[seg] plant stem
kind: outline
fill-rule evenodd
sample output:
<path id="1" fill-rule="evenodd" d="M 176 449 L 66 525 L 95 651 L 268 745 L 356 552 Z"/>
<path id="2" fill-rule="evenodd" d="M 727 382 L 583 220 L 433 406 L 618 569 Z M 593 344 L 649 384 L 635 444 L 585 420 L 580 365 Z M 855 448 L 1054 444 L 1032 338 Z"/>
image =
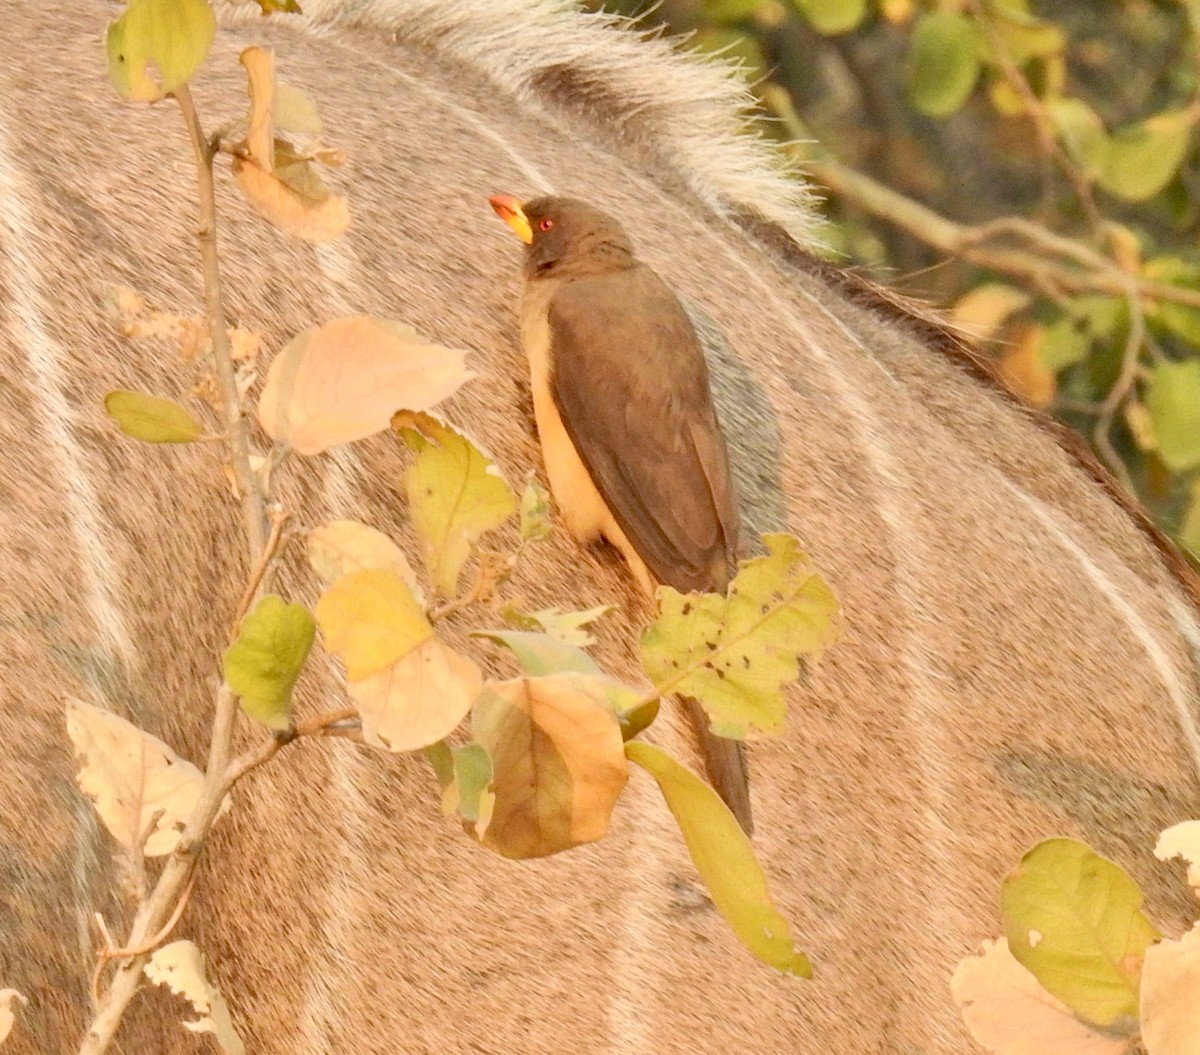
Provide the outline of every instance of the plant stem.
<path id="1" fill-rule="evenodd" d="M 79 1055 L 101 1055 L 108 1050 L 129 1004 L 141 984 L 148 951 L 180 907 L 203 845 L 229 788 L 228 774 L 237 707 L 235 695 L 226 683 L 217 690 L 212 733 L 204 784 L 197 804 L 149 896 L 140 905 L 122 948 L 139 952 L 121 960 L 107 989 L 101 996 L 91 1024 L 79 1048 Z M 206 139 L 187 85 L 174 92 L 187 128 L 195 156 L 199 202 L 199 224 L 197 235 L 201 258 L 206 312 L 218 381 L 224 402 L 230 453 L 240 495 L 251 577 L 260 582 L 262 567 L 269 558 L 265 494 L 250 462 L 250 444 L 228 337 L 218 256 L 215 191 L 212 166 L 215 147 Z"/>
<path id="2" fill-rule="evenodd" d="M 213 349 L 217 378 L 224 403 L 233 467 L 239 490 L 251 565 L 265 549 L 267 534 L 264 494 L 250 463 L 249 435 L 237 388 L 236 371 L 229 343 L 218 252 L 215 193 L 213 170 L 214 146 L 205 136 L 187 86 L 183 85 L 174 93 L 185 121 L 195 154 L 199 200 L 199 225 L 197 236 L 201 257 L 205 296 L 205 312 Z"/>

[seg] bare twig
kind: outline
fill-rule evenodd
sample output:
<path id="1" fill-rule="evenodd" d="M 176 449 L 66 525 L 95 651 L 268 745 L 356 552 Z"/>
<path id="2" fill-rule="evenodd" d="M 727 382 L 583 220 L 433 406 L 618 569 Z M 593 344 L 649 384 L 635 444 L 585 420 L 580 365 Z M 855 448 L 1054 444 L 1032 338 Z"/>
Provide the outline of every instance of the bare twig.
<path id="1" fill-rule="evenodd" d="M 99 957 L 102 962 L 113 959 L 138 956 L 152 952 L 165 941 L 178 922 L 189 900 L 195 884 L 195 877 L 193 874 L 166 923 L 154 936 L 135 948 L 108 948 L 100 951 Z"/>
<path id="2" fill-rule="evenodd" d="M 1146 326 L 1141 304 L 1135 290 L 1131 289 L 1126 298 L 1129 314 L 1129 329 L 1122 357 L 1121 367 L 1117 379 L 1099 406 L 1100 413 L 1093 427 L 1092 437 L 1097 449 L 1110 469 L 1130 494 L 1136 494 L 1131 477 L 1123 461 L 1112 446 L 1110 433 L 1116 415 L 1128 397 L 1137 379 L 1141 354 L 1145 341 Z"/>
<path id="3" fill-rule="evenodd" d="M 285 523 L 289 515 L 286 511 L 276 507 L 270 511 L 270 533 L 248 579 L 246 588 L 240 601 L 232 623 L 231 639 L 236 638 L 240 625 L 255 597 L 267 568 L 277 552 Z"/>
<path id="4" fill-rule="evenodd" d="M 361 741 L 361 726 L 348 727 L 344 724 L 358 718 L 358 711 L 354 708 L 345 708 L 314 716 L 248 750 L 232 762 L 226 771 L 225 790 L 229 790 L 249 772 L 271 760 L 282 748 L 300 738 L 337 737 Z"/>
<path id="5" fill-rule="evenodd" d="M 435 623 L 488 597 L 495 586 L 503 580 L 506 575 L 510 574 L 517 555 L 505 555 L 484 552 L 480 554 L 474 582 L 466 595 L 446 602 L 426 613 L 431 623 Z"/>
<path id="6" fill-rule="evenodd" d="M 215 192 L 212 168 L 215 146 L 205 137 L 187 85 L 182 85 L 174 94 L 184 118 L 195 154 L 198 182 L 200 223 L 197 234 L 203 271 L 206 314 L 214 356 L 217 378 L 225 407 L 233 466 L 242 500 L 243 516 L 251 562 L 255 561 L 264 548 L 266 540 L 265 498 L 251 466 L 248 431 L 237 389 L 236 371 L 228 339 L 226 314 L 224 308 L 217 239 Z"/>

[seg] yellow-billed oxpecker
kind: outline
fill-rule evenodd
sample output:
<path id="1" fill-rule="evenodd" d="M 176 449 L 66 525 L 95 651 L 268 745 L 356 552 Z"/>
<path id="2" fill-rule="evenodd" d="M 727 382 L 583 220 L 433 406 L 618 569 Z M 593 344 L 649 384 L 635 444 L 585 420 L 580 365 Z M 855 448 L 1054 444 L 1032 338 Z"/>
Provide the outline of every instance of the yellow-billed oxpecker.
<path id="1" fill-rule="evenodd" d="M 526 245 L 519 313 L 521 339 L 529 359 L 535 417 L 550 487 L 569 530 L 582 543 L 605 538 L 623 554 L 640 586 L 651 596 L 658 583 L 683 591 L 724 591 L 736 556 L 738 517 L 725 444 L 713 406 L 704 352 L 689 317 L 668 285 L 636 257 L 630 240 L 619 221 L 585 202 L 563 197 L 543 197 L 524 203 L 508 195 L 495 195 L 489 203 Z M 752 827 L 743 745 L 713 735 L 697 702 L 688 700 L 688 708 L 700 736 L 710 779 L 747 832 Z"/>

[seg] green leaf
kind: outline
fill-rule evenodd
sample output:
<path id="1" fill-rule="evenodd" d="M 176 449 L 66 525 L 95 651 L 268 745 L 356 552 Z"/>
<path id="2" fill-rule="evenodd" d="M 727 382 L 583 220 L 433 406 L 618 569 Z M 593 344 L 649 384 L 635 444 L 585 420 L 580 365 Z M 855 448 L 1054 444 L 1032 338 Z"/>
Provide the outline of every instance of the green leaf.
<path id="1" fill-rule="evenodd" d="M 1190 109 L 1163 112 L 1117 131 L 1109 138 L 1106 162 L 1100 174 L 1099 183 L 1106 190 L 1123 200 L 1136 202 L 1145 201 L 1161 191 L 1175 175 L 1187 154 L 1191 143 L 1191 129 L 1196 121 Z"/>
<path id="2" fill-rule="evenodd" d="M 491 806 L 486 801 L 486 795 L 493 778 L 493 767 L 491 758 L 485 747 L 478 743 L 472 743 L 452 751 L 454 783 L 458 791 L 458 811 L 467 821 L 476 822 L 490 813 Z"/>
<path id="3" fill-rule="evenodd" d="M 522 493 L 520 505 L 520 538 L 523 543 L 538 541 L 550 536 L 551 532 L 549 494 L 534 478 L 531 474 Z"/>
<path id="4" fill-rule="evenodd" d="M 1008 56 L 1019 68 L 1035 58 L 1045 58 L 1062 53 L 1067 43 L 1065 33 L 1056 25 L 1031 16 L 1017 16 L 1010 13 L 1009 17 L 997 17 L 994 26 Z"/>
<path id="5" fill-rule="evenodd" d="M 778 730 L 784 717 L 783 684 L 797 677 L 799 655 L 818 653 L 834 641 L 839 628 L 839 607 L 835 596 L 790 535 L 772 534 L 763 537 L 769 555 L 740 563 L 740 570 L 725 596 L 714 594 L 682 594 L 666 586 L 658 589 L 661 616 L 641 636 L 642 663 L 660 693 L 677 692 L 697 698 L 708 713 L 717 735 L 742 737 L 749 726 L 768 732 Z"/>
<path id="6" fill-rule="evenodd" d="M 796 949 L 787 922 L 771 901 L 765 875 L 745 834 L 715 790 L 657 747 L 638 741 L 625 744 L 626 758 L 648 771 L 657 783 L 679 826 L 692 859 L 717 908 L 743 945 L 760 961 L 786 973 L 811 979 L 812 967 L 804 953 Z"/>
<path id="7" fill-rule="evenodd" d="M 964 15 L 952 12 L 935 12 L 922 16 L 912 33 L 908 63 L 907 93 L 914 107 L 929 117 L 946 117 L 960 109 L 973 91 L 981 69 L 981 42 L 978 29 L 972 21 Z"/>
<path id="8" fill-rule="evenodd" d="M 490 459 L 463 434 L 428 413 L 403 413 L 395 417 L 394 424 L 417 456 L 404 477 L 413 523 L 418 535 L 429 574 L 440 591 L 447 597 L 456 597 L 460 574 L 475 542 L 488 531 L 500 526 L 516 512 L 516 498 Z"/>
<path id="9" fill-rule="evenodd" d="M 1122 300 L 1097 295 L 1075 297 L 1067 303 L 1064 315 L 1045 330 L 1038 353 L 1045 366 L 1056 373 L 1087 358 L 1093 344 L 1116 339 L 1125 318 L 1126 307 Z"/>
<path id="10" fill-rule="evenodd" d="M 289 728 L 292 691 L 312 646 L 315 633 L 315 621 L 304 605 L 286 603 L 275 594 L 263 596 L 252 612 L 243 619 L 237 638 L 223 654 L 223 668 L 226 681 L 240 699 L 243 712 L 275 731 Z"/>
<path id="11" fill-rule="evenodd" d="M 1090 351 L 1091 337 L 1085 326 L 1081 325 L 1079 319 L 1065 315 L 1045 329 L 1038 347 L 1038 355 L 1043 364 L 1051 371 L 1057 373 L 1085 359 Z"/>
<path id="12" fill-rule="evenodd" d="M 1200 562 L 1200 478 L 1192 482 L 1188 506 L 1182 521 L 1179 534 L 1179 541 L 1192 555 L 1196 560 Z"/>
<path id="13" fill-rule="evenodd" d="M 656 697 L 646 700 L 643 695 L 626 686 L 614 683 L 607 694 L 615 709 L 621 728 L 623 740 L 629 741 L 645 730 L 657 719 L 660 708 L 660 700 Z"/>
<path id="14" fill-rule="evenodd" d="M 153 443 L 190 443 L 203 435 L 203 428 L 186 409 L 174 401 L 163 397 L 123 390 L 115 390 L 106 395 L 104 401 L 105 411 L 115 422 L 122 432 L 133 438 Z"/>
<path id="15" fill-rule="evenodd" d="M 1004 880 L 1001 889 L 1001 912 L 1011 953 L 1049 993 L 1066 1003 L 1079 1017 L 1102 1027 L 1138 1014 L 1138 987 L 1144 952 L 1160 935 L 1141 910 L 1143 897 L 1135 882 L 1120 868 L 1076 839 L 1058 838 L 1040 842 L 1023 857 L 1020 866 Z"/>
<path id="16" fill-rule="evenodd" d="M 858 27 L 865 17 L 867 10 L 866 0 L 793 0 L 795 7 L 820 34 L 829 36 L 848 32 Z"/>
<path id="17" fill-rule="evenodd" d="M 739 68 L 743 77 L 753 80 L 765 76 L 768 71 L 765 57 L 757 40 L 743 32 L 736 29 L 719 26 L 710 26 L 698 30 L 691 39 L 692 45 L 700 52 L 719 55 Z"/>
<path id="18" fill-rule="evenodd" d="M 1200 466 L 1200 359 L 1192 359 L 1181 362 L 1159 364 L 1153 368 L 1146 393 L 1145 402 L 1153 424 L 1159 455 L 1166 466 L 1173 471 L 1183 471 Z"/>
<path id="19" fill-rule="evenodd" d="M 216 18 L 207 0 L 132 0 L 125 12 L 107 28 L 106 49 L 110 79 L 119 94 L 128 101 L 147 102 L 157 101 L 189 81 L 209 53 L 216 31 Z M 152 64 L 157 70 L 157 78 L 149 71 Z"/>
<path id="20" fill-rule="evenodd" d="M 421 751 L 433 769 L 439 785 L 444 793 L 454 780 L 453 750 L 447 741 L 443 739 L 424 747 Z"/>
<path id="21" fill-rule="evenodd" d="M 1061 141 L 1069 154 L 1089 177 L 1096 178 L 1103 172 L 1108 161 L 1109 139 L 1100 118 L 1082 101 L 1074 98 L 1061 98 L 1048 101 L 1046 106 L 1057 127 Z"/>
<path id="22" fill-rule="evenodd" d="M 510 604 L 501 608 L 502 617 L 513 625 L 523 630 L 542 631 L 565 644 L 587 647 L 595 643 L 595 638 L 583 628 L 614 610 L 614 605 L 601 605 L 587 610 L 564 612 L 557 606 L 529 613 L 523 613 Z"/>
<path id="23" fill-rule="evenodd" d="M 473 637 L 488 639 L 507 647 L 514 653 L 523 670 L 530 675 L 538 676 L 562 672 L 571 672 L 592 675 L 599 674 L 600 670 L 590 656 L 580 648 L 565 643 L 545 633 L 522 631 L 486 630 L 472 633 Z"/>
<path id="24" fill-rule="evenodd" d="M 704 23 L 726 23 L 746 21 L 753 17 L 759 8 L 764 4 L 765 0 L 701 0 L 701 10 Z"/>
<path id="25" fill-rule="evenodd" d="M 1146 312 L 1152 320 L 1160 323 L 1174 335 L 1196 349 L 1200 350 L 1200 310 L 1189 306 L 1165 301 L 1158 301 Z M 1190 261 L 1175 257 L 1159 257 L 1147 261 L 1142 268 L 1143 277 L 1149 281 L 1176 286 L 1194 291 L 1200 291 L 1200 267 Z"/>

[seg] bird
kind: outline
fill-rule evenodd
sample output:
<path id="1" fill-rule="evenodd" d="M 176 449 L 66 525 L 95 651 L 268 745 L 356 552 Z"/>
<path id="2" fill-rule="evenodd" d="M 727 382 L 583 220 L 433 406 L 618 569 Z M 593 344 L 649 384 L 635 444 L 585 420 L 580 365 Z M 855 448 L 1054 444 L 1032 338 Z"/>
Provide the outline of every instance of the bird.
<path id="1" fill-rule="evenodd" d="M 529 361 L 535 421 L 550 489 L 570 534 L 584 545 L 605 538 L 621 553 L 642 591 L 651 598 L 662 583 L 680 591 L 724 592 L 737 557 L 739 517 L 725 439 L 715 411 L 704 350 L 685 308 L 663 279 L 639 259 L 621 221 L 587 202 L 563 196 L 543 196 L 524 202 L 509 194 L 495 194 L 488 202 L 524 243 L 523 286 L 518 309 L 521 341 Z M 699 739 L 710 781 L 747 834 L 753 831 L 746 753 L 741 742 L 716 736 L 697 700 L 683 699 Z"/>

